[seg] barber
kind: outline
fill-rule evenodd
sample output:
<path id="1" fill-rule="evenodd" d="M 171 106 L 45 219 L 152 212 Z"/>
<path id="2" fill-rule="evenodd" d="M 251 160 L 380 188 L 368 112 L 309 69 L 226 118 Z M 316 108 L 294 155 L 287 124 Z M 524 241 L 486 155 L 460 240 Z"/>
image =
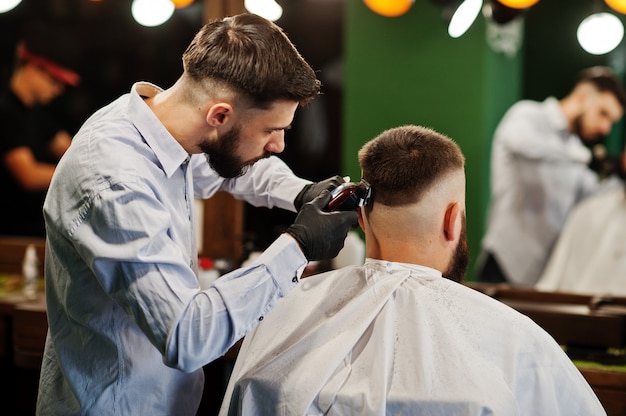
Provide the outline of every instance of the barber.
<path id="1" fill-rule="evenodd" d="M 298 177 L 274 154 L 284 150 L 284 133 L 290 126 L 297 108 L 315 98 L 321 89 L 315 73 L 278 26 L 256 15 L 244 14 L 209 23 L 199 31 L 183 55 L 183 75 L 167 90 L 145 82 L 136 83 L 129 92 L 94 114 L 82 127 L 56 170 L 44 207 L 47 232 L 46 259 L 46 293 L 49 328 L 42 366 L 37 408 L 38 415 L 102 414 L 117 415 L 196 415 L 204 383 L 203 366 L 224 354 L 233 344 L 251 330 L 278 301 L 296 286 L 307 261 L 333 258 L 340 250 L 349 229 L 357 223 L 357 212 L 326 212 L 331 189 L 343 182 L 339 175 L 314 184 Z M 299 211 L 294 223 L 251 265 L 224 275 L 206 290 L 200 290 L 197 277 L 197 251 L 193 223 L 193 197 L 208 198 L 218 191 L 225 191 L 254 205 Z"/>

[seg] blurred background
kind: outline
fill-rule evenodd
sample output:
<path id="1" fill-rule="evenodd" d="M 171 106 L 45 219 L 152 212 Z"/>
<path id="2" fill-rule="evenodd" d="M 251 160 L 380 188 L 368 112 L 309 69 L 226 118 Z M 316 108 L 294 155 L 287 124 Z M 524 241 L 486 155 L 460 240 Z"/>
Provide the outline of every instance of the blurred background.
<path id="1" fill-rule="evenodd" d="M 336 174 L 358 180 L 360 176 L 356 154 L 362 144 L 386 129 L 404 124 L 420 124 L 437 130 L 457 140 L 467 158 L 467 230 L 471 261 L 466 280 L 474 281 L 474 267 L 485 228 L 489 193 L 489 164 L 492 135 L 503 113 L 520 98 L 543 100 L 546 96 L 564 97 L 581 69 L 594 65 L 608 65 L 624 80 L 626 69 L 626 46 L 622 40 L 626 0 L 175 0 L 0 0 L 0 80 L 4 85 L 9 79 L 15 47 L 22 34 L 39 21 L 66 33 L 61 44 L 51 45 L 74 59 L 73 66 L 83 78 L 80 86 L 70 88 L 52 104 L 52 110 L 70 133 L 75 133 L 92 113 L 128 91 L 134 82 L 144 80 L 168 89 L 182 73 L 181 55 L 197 31 L 206 21 L 247 10 L 260 14 L 266 10 L 259 5 L 267 2 L 272 19 L 283 28 L 322 81 L 322 95 L 305 108 L 298 110 L 292 129 L 286 133 L 286 151 L 280 155 L 298 176 L 317 181 Z M 237 263 L 253 251 L 263 250 L 295 218 L 290 212 L 244 206 L 234 215 L 229 204 L 219 207 L 213 227 L 218 229 L 233 216 L 241 216 L 241 233 L 235 232 Z M 207 366 L 208 378 L 200 414 L 214 414 L 219 406 L 233 356 Z M 3 382 L 19 386 L 26 414 L 31 414 L 37 389 L 38 361 L 20 381 L 7 376 Z M 609 155 L 618 155 L 623 145 L 623 122 L 617 123 L 610 136 L 599 141 Z M 46 329 L 45 308 L 37 316 L 39 320 L 37 349 L 42 347 Z M 165 8 L 165 18 L 158 22 L 155 15 L 159 3 Z M 143 8 L 149 15 L 140 19 L 135 13 Z M 589 17 L 599 13 L 608 20 L 602 21 Z M 592 24 L 591 29 L 580 29 L 584 21 Z M 14 328 L 35 328 L 32 322 Z M 618 337 L 617 330 L 604 331 Z M 592 40 L 581 35 L 592 34 Z"/>
<path id="2" fill-rule="evenodd" d="M 623 78 L 626 54 L 621 38 L 609 52 L 591 53 L 584 49 L 578 37 L 579 24 L 593 13 L 606 12 L 622 23 L 626 7 L 621 0 L 539 0 L 386 0 L 275 0 L 281 11 L 275 22 L 283 27 L 305 58 L 316 69 L 323 84 L 323 96 L 297 113 L 293 129 L 286 134 L 286 150 L 281 156 L 298 175 L 315 181 L 336 174 L 360 177 L 355 153 L 363 143 L 386 128 L 408 123 L 427 125 L 458 140 L 468 160 L 468 234 L 473 265 L 484 230 L 488 194 L 489 146 L 496 123 L 511 104 L 522 97 L 540 100 L 551 94 L 560 98 L 569 90 L 577 73 L 584 67 L 598 64 L 609 65 Z M 145 26 L 133 15 L 137 0 L 23 0 L 0 16 L 0 80 L 7 82 L 15 45 L 22 32 L 34 21 L 47 21 L 63 27 L 70 35 L 61 47 L 72 56 L 84 81 L 54 101 L 53 109 L 69 131 L 74 133 L 91 113 L 127 91 L 136 80 L 147 80 L 167 89 L 182 73 L 181 55 L 200 25 L 209 19 L 254 6 L 255 0 L 180 0 L 163 23 Z M 264 248 L 294 219 L 291 213 L 245 206 L 244 241 L 246 252 Z M 448 26 L 460 4 L 476 10 L 463 32 L 449 35 Z M 609 155 L 621 151 L 621 122 L 605 142 Z M 143 0 L 152 9 L 162 0 Z M 519 3 L 518 8 L 503 6 L 506 1 Z"/>

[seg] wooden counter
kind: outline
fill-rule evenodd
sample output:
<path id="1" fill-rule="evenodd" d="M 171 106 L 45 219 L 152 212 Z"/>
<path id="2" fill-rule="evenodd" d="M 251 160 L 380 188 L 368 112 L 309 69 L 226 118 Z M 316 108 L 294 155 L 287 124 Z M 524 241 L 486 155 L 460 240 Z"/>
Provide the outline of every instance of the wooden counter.
<path id="1" fill-rule="evenodd" d="M 43 296 L 39 296 L 37 300 L 17 304 L 13 312 L 13 361 L 17 367 L 35 370 L 40 370 L 48 326 L 46 312 L 45 300 Z"/>
<path id="2" fill-rule="evenodd" d="M 605 409 L 608 416 L 626 416 L 626 370 L 622 371 L 618 371 L 609 369 L 603 369 L 595 367 L 590 368 L 583 364 L 577 364 L 578 368 L 591 386 Z"/>
<path id="3" fill-rule="evenodd" d="M 19 292 L 8 295 L 0 295 L 0 357 L 6 365 L 10 359 L 13 369 L 3 369 L 3 382 L 2 397 L 4 404 L 15 400 L 17 408 L 34 408 L 37 391 L 37 383 L 47 329 L 45 301 L 43 292 L 39 293 L 36 300 L 28 300 Z M 594 300 L 589 297 L 571 297 L 566 294 L 552 294 L 546 295 L 500 288 L 499 292 L 503 302 L 533 318 L 557 339 L 583 341 L 598 343 L 608 342 L 618 347 L 624 343 L 625 319 L 626 311 L 622 310 L 620 300 L 603 309 L 594 305 Z M 608 366 L 575 362 L 577 366 L 598 396 L 609 416 L 626 416 L 626 369 L 617 371 Z M 221 391 L 226 385 L 211 385 L 211 379 L 216 377 L 207 377 L 207 396 L 203 398 L 203 403 L 212 403 L 209 409 L 219 405 Z M 229 370 L 236 357 L 237 348 L 233 348 L 225 361 L 209 364 L 205 370 L 214 375 Z M 593 311 L 589 312 L 589 306 L 581 305 L 580 301 L 591 302 Z M 594 337 L 595 341 L 589 341 L 589 337 Z"/>
<path id="4" fill-rule="evenodd" d="M 540 326 L 553 336 L 559 344 L 569 346 L 578 346 L 622 349 L 626 348 L 626 298 L 577 294 L 562 292 L 545 292 L 529 289 L 514 288 L 506 285 L 469 282 L 466 285 L 494 298 L 528 316 Z"/>
<path id="5" fill-rule="evenodd" d="M 47 328 L 47 322 L 45 306 L 45 296 L 43 290 L 38 291 L 36 300 L 28 300 L 17 287 L 14 291 L 3 291 L 0 296 L 0 398 L 4 414 L 19 415 L 34 415 L 37 392 L 39 373 Z M 39 285 L 43 289 L 43 279 Z"/>

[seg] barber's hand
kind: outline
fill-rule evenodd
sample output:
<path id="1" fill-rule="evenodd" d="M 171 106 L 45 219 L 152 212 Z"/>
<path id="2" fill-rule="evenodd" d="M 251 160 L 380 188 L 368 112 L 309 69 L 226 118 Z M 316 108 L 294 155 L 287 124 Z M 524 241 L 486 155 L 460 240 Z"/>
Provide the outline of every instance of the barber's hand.
<path id="1" fill-rule="evenodd" d="M 358 214 L 355 210 L 351 211 L 335 211 L 329 212 L 323 211 L 330 199 L 330 190 L 323 190 L 319 196 L 310 202 L 303 205 L 294 222 L 286 231 L 296 239 L 305 256 L 309 261 L 329 259 L 336 257 L 339 252 L 343 247 L 345 239 L 349 230 L 358 224 Z"/>
<path id="2" fill-rule="evenodd" d="M 305 204 L 311 201 L 320 195 L 322 191 L 327 190 L 331 191 L 332 190 L 345 182 L 341 176 L 337 175 L 319 182 L 310 183 L 303 187 L 303 188 L 296 197 L 294 201 L 294 205 L 297 211 L 300 211 L 301 207 Z"/>

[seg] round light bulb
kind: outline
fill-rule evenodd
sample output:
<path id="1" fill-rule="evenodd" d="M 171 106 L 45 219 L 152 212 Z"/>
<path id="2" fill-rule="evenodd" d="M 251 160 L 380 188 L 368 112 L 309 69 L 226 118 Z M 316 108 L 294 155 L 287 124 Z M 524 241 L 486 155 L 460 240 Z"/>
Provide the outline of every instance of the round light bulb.
<path id="1" fill-rule="evenodd" d="M 532 6 L 538 2 L 540 0 L 496 0 L 500 3 L 508 7 L 518 9 L 524 9 Z"/>
<path id="2" fill-rule="evenodd" d="M 271 21 L 276 21 L 282 16 L 283 10 L 281 6 L 273 0 L 244 0 L 244 6 L 248 12 L 258 15 L 267 19 Z"/>
<path id="3" fill-rule="evenodd" d="M 624 14 L 626 14 L 626 0 L 605 0 L 605 3 L 610 7 L 617 12 Z"/>
<path id="4" fill-rule="evenodd" d="M 387 17 L 396 17 L 404 14 L 409 11 L 413 4 L 415 0 L 363 0 L 365 4 L 369 9 L 378 14 Z"/>
<path id="5" fill-rule="evenodd" d="M 0 0 L 0 13 L 4 13 L 9 11 L 13 9 L 19 4 L 21 3 L 21 0 Z"/>
<path id="6" fill-rule="evenodd" d="M 579 43 L 584 50 L 590 54 L 599 55 L 605 54 L 611 51 L 617 47 L 623 39 L 624 31 L 624 27 L 619 18 L 612 14 L 608 13 L 597 13 L 589 16 L 582 21 L 577 30 L 577 36 Z"/>
<path id="7" fill-rule="evenodd" d="M 134 19 L 140 24 L 144 26 L 151 27 L 158 26 L 166 22 L 172 15 L 175 9 L 175 7 L 171 0 L 133 0 L 131 8 L 131 13 Z"/>
<path id="8" fill-rule="evenodd" d="M 169 0 L 174 4 L 175 8 L 184 8 L 190 5 L 195 1 L 193 0 Z"/>

